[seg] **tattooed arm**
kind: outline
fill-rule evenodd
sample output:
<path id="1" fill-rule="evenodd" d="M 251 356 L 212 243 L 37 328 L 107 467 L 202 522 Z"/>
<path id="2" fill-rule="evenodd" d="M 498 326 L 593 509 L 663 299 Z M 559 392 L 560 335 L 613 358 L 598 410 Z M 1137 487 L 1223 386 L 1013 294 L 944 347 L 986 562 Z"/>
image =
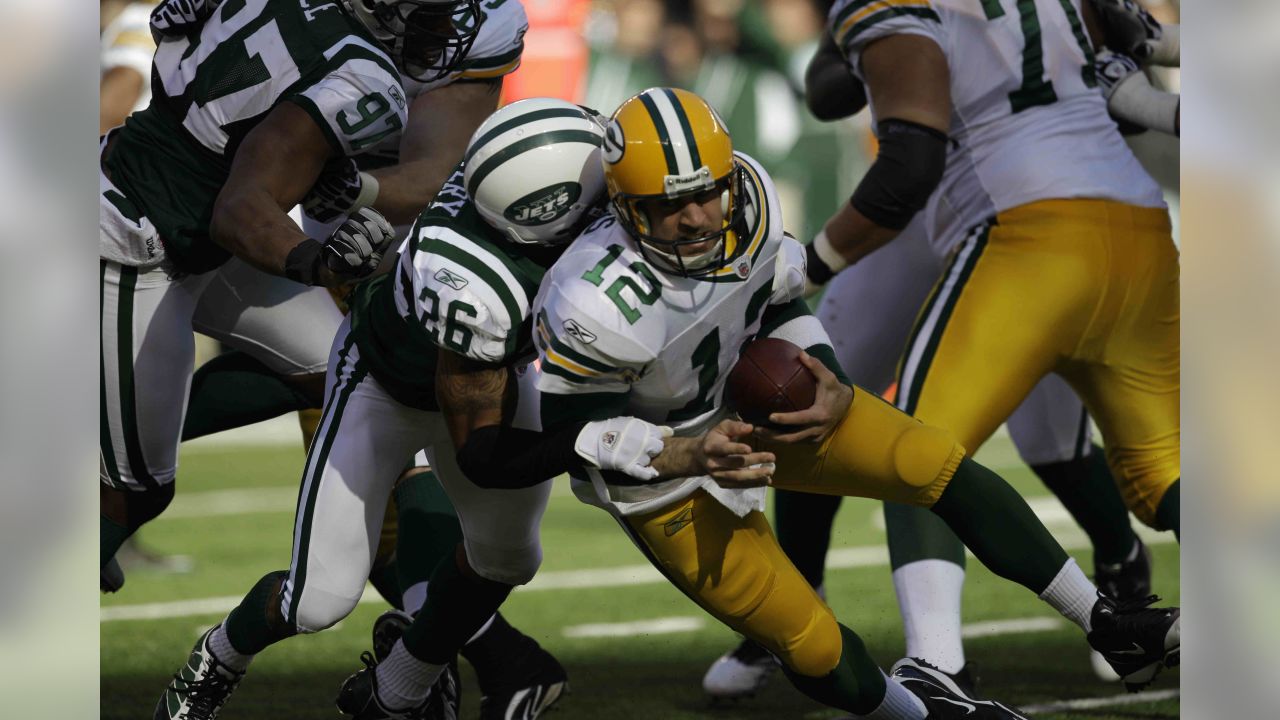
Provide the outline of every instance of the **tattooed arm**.
<path id="1" fill-rule="evenodd" d="M 437 399 L 456 449 L 461 450 L 474 430 L 481 427 L 502 425 L 514 409 L 515 397 L 515 383 L 511 381 L 512 369 L 507 366 L 482 363 L 440 348 L 436 376 L 436 389 Z"/>

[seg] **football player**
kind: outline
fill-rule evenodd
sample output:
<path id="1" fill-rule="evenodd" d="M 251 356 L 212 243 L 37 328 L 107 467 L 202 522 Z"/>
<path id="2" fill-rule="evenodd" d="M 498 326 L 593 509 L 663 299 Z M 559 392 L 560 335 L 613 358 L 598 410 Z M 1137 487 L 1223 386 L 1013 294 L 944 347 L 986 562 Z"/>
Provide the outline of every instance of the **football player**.
<path id="1" fill-rule="evenodd" d="M 1121 601 L 1150 594 L 1150 554 L 1130 528 L 1128 512 L 1119 496 L 1101 448 L 1092 443 L 1088 417 L 1081 402 L 1058 375 L 1042 379 L 1008 420 L 1009 433 L 1021 458 L 1056 495 L 1090 537 L 1094 551 L 1094 580 L 1107 594 Z M 890 388 L 897 359 L 906 344 L 913 321 L 946 263 L 928 243 L 923 217 L 916 216 L 893 242 L 836 276 L 826 287 L 817 314 L 830 334 L 840 364 L 856 384 L 880 393 Z M 959 592 L 937 590 L 963 584 L 965 559 L 949 530 L 941 522 L 924 529 L 917 522 L 912 538 L 894 538 L 891 559 L 894 583 L 903 616 L 907 655 L 922 658 L 954 676 L 958 683 L 972 685 L 972 675 L 966 669 L 960 633 Z M 775 526 L 782 548 L 815 588 L 821 588 L 831 526 L 840 498 L 781 492 L 775 499 Z M 830 35 L 826 33 L 806 72 L 806 101 L 811 112 L 826 122 L 859 113 L 866 105 L 866 92 Z M 753 694 L 778 667 L 764 648 L 746 640 L 714 662 L 704 678 L 704 690 L 715 699 Z M 1099 82 L 1106 88 L 1122 83 L 1149 88 L 1133 59 L 1105 50 L 1097 60 Z M 1104 680 L 1119 679 L 1095 652 L 1094 668 Z M 1122 32 L 1107 32 L 1107 37 L 1121 35 L 1118 46 L 1131 50 L 1140 41 L 1126 41 Z M 878 307 L 876 313 L 860 313 L 859 308 Z M 888 504 L 886 514 L 898 511 Z"/>
<path id="2" fill-rule="evenodd" d="M 809 248 L 809 276 L 814 285 L 892 239 L 923 209 L 921 221 L 937 253 L 950 261 L 922 311 L 904 355 L 899 386 L 898 407 L 956 433 L 965 448 L 976 449 L 1047 373 L 1058 372 L 1084 400 L 1103 432 L 1109 462 L 1130 510 L 1152 527 L 1178 531 L 1179 428 L 1177 255 L 1160 191 L 1121 140 L 1100 92 L 1094 53 L 1076 4 L 983 2 L 980 14 L 947 0 L 886 8 L 859 0 L 835 4 L 828 25 L 856 76 L 866 84 L 881 141 L 880 155 L 851 200 L 828 223 Z M 891 539 L 918 536 L 933 519 L 918 510 L 902 508 L 887 513 Z M 952 624 L 958 628 L 959 582 L 935 584 L 951 596 Z M 953 539 L 947 556 L 960 553 Z"/>
<path id="3" fill-rule="evenodd" d="M 782 552 L 763 516 L 763 484 L 814 493 L 873 497 L 925 507 L 942 517 L 992 571 L 1025 586 L 1089 634 L 1090 641 L 1135 684 L 1144 684 L 1177 653 L 1178 611 L 1119 607 L 1097 591 L 1008 484 L 970 459 L 947 431 L 918 422 L 867 392 L 843 383 L 826 335 L 803 301 L 803 249 L 784 233 L 776 196 L 764 168 L 734 151 L 719 117 L 703 100 L 687 91 L 657 88 L 642 92 L 619 107 L 606 130 L 604 157 L 612 214 L 589 227 L 551 269 L 534 303 L 540 366 L 541 413 L 547 445 L 564 444 L 584 460 L 569 472 L 578 498 L 610 511 L 645 555 L 669 580 L 722 622 L 770 649 L 796 687 L 817 701 L 869 718 L 1021 717 L 1001 704 L 967 698 L 948 678 L 922 663 L 903 661 L 889 679 L 876 667 L 856 634 L 842 626 Z M 769 418 L 791 429 L 771 432 L 728 419 L 720 397 L 739 350 L 754 334 L 782 338 L 807 350 L 802 362 L 820 379 L 816 402 L 810 409 Z M 763 437 L 761 450 L 747 444 L 753 430 Z"/>
<path id="4" fill-rule="evenodd" d="M 333 342 L 324 417 L 308 456 L 297 515 L 291 569 L 264 575 L 229 617 L 203 635 L 159 703 L 156 718 L 215 717 L 258 651 L 291 635 L 329 628 L 354 608 L 363 590 L 391 488 L 404 465 L 422 448 L 456 508 L 465 540 L 432 577 L 424 608 L 401 639 L 391 638 L 365 657 L 369 668 L 347 680 L 338 701 L 339 709 L 358 718 L 453 717 L 458 699 L 455 671 L 423 681 L 405 668 L 437 657 L 447 666 L 469 637 L 488 622 L 498 604 L 477 618 L 473 608 L 447 605 L 451 581 L 508 590 L 531 579 L 541 560 L 537 526 L 549 495 L 549 480 L 507 492 L 474 485 L 459 467 L 454 450 L 480 422 L 536 427 L 536 395 L 527 378 L 521 393 L 514 366 L 531 352 L 528 309 L 541 277 L 604 194 L 598 157 L 603 124 L 591 113 L 563 101 L 535 99 L 504 107 L 478 129 L 464 159 L 414 226 L 393 271 L 359 286 L 350 297 L 350 311 Z M 541 674 L 513 687 L 483 680 L 482 718 L 534 717 L 558 699 L 566 684 L 564 669 L 527 637 L 523 652 Z M 471 385 L 477 377 L 497 384 L 495 407 L 482 387 Z M 425 637 L 422 630 L 441 621 L 447 632 Z M 456 636 L 456 643 L 438 657 L 440 644 Z"/>

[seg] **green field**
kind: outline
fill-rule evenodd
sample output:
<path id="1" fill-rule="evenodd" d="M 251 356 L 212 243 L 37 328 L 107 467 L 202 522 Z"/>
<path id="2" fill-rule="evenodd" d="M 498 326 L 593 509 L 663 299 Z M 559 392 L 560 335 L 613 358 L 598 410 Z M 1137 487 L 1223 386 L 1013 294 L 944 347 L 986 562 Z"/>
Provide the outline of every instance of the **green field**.
<path id="1" fill-rule="evenodd" d="M 585 718 L 833 718 L 841 713 L 822 708 L 790 688 L 780 674 L 754 700 L 712 708 L 701 693 L 700 678 L 710 662 L 736 642 L 736 636 L 707 617 L 684 596 L 661 581 L 563 588 L 566 572 L 640 565 L 645 562 L 604 512 L 578 503 L 564 486 L 557 487 L 542 528 L 546 561 L 533 587 L 515 592 L 502 610 L 509 620 L 556 654 L 570 673 L 572 692 L 551 716 L 557 720 Z M 148 549 L 191 556 L 195 568 L 184 575 L 133 570 L 122 593 L 102 598 L 101 649 L 102 719 L 149 719 L 156 699 L 200 632 L 223 617 L 227 608 L 265 572 L 289 566 L 293 497 L 303 458 L 300 447 L 200 447 L 183 451 L 178 498 L 168 512 L 141 533 Z M 1120 704 L 1123 688 L 1094 679 L 1083 638 L 1028 592 L 995 577 L 971 559 L 964 600 L 965 625 L 1007 621 L 966 642 L 969 659 L 977 664 L 983 694 L 1026 707 L 1087 698 L 1105 699 L 1100 707 L 1035 712 L 1042 718 L 1178 718 L 1177 671 L 1166 672 L 1150 690 L 1154 698 Z M 369 646 L 368 630 L 384 606 L 367 601 L 336 627 L 317 635 L 291 639 L 264 652 L 222 714 L 226 719 L 336 718 L 332 700 L 342 679 L 361 666 L 357 656 Z M 827 573 L 827 597 L 842 622 L 858 631 L 885 667 L 904 651 L 888 565 L 876 559 L 884 541 L 875 502 L 847 499 L 836 522 L 834 566 Z M 1086 569 L 1092 566 L 1081 534 L 1045 499 L 1046 491 L 1017 461 L 1006 438 L 995 438 L 979 457 L 1017 485 Z M 702 626 L 677 632 L 624 637 L 570 637 L 567 627 L 620 622 L 692 617 Z M 1155 590 L 1169 602 L 1178 601 L 1178 548 L 1161 537 L 1155 545 Z M 476 717 L 480 694 L 464 666 L 463 717 Z"/>

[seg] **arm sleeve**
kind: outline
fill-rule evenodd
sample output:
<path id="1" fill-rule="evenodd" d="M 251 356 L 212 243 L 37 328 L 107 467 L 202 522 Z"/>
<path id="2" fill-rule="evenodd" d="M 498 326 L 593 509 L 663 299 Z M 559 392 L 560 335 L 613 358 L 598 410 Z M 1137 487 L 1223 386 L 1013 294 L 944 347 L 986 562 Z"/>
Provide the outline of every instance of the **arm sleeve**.
<path id="1" fill-rule="evenodd" d="M 860 55 L 867 45 L 878 39 L 892 35 L 905 34 L 919 35 L 930 38 L 942 46 L 941 21 L 935 9 L 928 0 L 840 0 L 833 5 L 828 17 L 828 30 L 837 45 L 843 52 L 855 76 L 861 81 Z"/>
<path id="2" fill-rule="evenodd" d="M 806 104 L 811 114 L 821 121 L 828 122 L 853 116 L 866 107 L 868 101 L 865 87 L 853 73 L 844 55 L 829 33 L 823 32 L 819 48 L 807 66 L 804 80 Z"/>

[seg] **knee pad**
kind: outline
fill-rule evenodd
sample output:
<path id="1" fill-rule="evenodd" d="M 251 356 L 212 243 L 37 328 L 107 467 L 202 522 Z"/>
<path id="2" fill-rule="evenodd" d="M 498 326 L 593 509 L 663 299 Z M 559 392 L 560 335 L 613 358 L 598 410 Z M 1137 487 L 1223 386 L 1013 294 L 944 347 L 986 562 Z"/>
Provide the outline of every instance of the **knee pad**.
<path id="1" fill-rule="evenodd" d="M 956 440 L 949 432 L 934 426 L 917 423 L 912 423 L 900 434 L 893 447 L 893 456 L 894 468 L 901 480 L 912 487 L 923 488 L 935 482 L 947 467 L 956 446 Z"/>
<path id="2" fill-rule="evenodd" d="M 523 548 L 489 548 L 464 540 L 467 562 L 471 569 L 481 578 L 506 585 L 515 586 L 526 584 L 532 580 L 541 564 L 542 554 L 540 545 Z"/>
<path id="3" fill-rule="evenodd" d="M 840 661 L 842 650 L 842 642 L 839 626 L 832 612 L 824 605 L 819 605 L 812 613 L 807 627 L 784 648 L 778 654 L 780 659 L 792 673 L 810 677 L 823 677 L 830 673 Z"/>

